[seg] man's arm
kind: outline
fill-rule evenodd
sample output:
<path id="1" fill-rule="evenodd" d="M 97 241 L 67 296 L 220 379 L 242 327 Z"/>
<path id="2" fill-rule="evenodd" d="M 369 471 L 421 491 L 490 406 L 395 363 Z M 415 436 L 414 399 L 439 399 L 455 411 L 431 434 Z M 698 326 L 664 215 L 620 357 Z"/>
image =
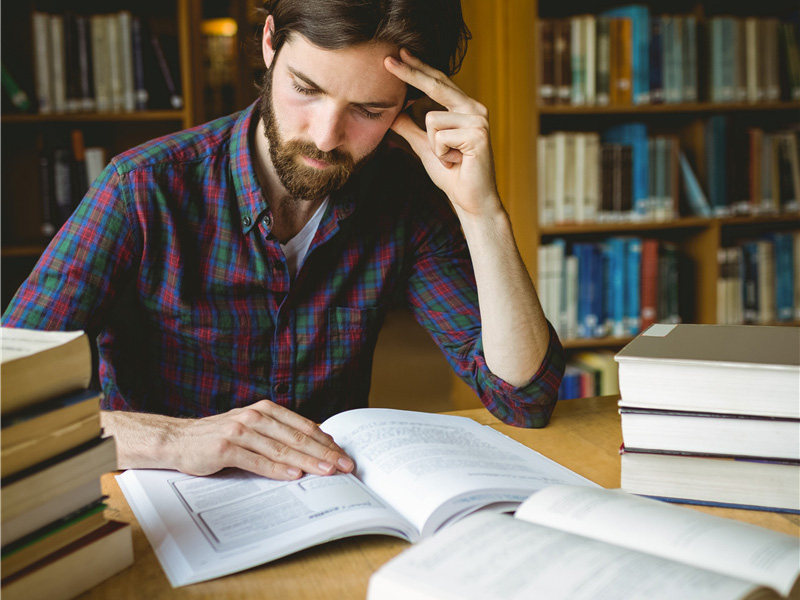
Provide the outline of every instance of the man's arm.
<path id="1" fill-rule="evenodd" d="M 297 479 L 305 473 L 328 475 L 338 472 L 352 472 L 354 464 L 336 443 L 314 423 L 291 411 L 267 400 L 262 400 L 248 407 L 234 409 L 225 413 L 199 419 L 182 419 L 153 414 L 116 411 L 102 411 L 101 416 L 104 433 L 115 436 L 118 452 L 118 467 L 122 469 L 131 468 L 170 468 L 194 475 L 208 475 L 227 467 L 238 467 L 273 479 L 286 480 Z"/>
<path id="2" fill-rule="evenodd" d="M 497 192 L 486 108 L 470 98 L 444 75 L 402 50 L 402 62 L 388 56 L 386 60 L 387 69 L 405 82 L 421 90 L 448 110 L 428 113 L 424 132 L 406 115 L 401 112 L 391 128 L 406 139 L 420 158 L 431 179 L 449 198 L 459 219 L 468 245 L 476 279 L 482 327 L 483 350 L 487 365 L 496 376 L 512 385 L 519 386 L 526 384 L 540 368 L 549 346 L 549 330 L 533 285 L 517 249 L 510 222 Z"/>

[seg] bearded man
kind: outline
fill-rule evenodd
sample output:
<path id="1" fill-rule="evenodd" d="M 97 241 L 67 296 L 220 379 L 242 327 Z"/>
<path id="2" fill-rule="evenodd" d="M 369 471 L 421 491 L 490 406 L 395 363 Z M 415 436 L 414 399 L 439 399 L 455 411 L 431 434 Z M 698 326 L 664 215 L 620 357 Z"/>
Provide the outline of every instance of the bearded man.
<path id="1" fill-rule="evenodd" d="M 274 0 L 266 4 L 261 48 L 266 68 L 258 101 L 239 113 L 143 144 L 113 159 L 49 247 L 4 314 L 4 325 L 42 329 L 84 329 L 97 335 L 104 430 L 116 438 L 120 468 L 174 468 L 190 474 L 210 474 L 226 467 L 240 467 L 278 480 L 353 471 L 353 461 L 314 422 L 367 403 L 373 352 L 388 307 L 403 302 L 436 342 L 457 374 L 475 389 L 486 407 L 502 420 L 522 426 L 545 426 L 554 405 L 564 363 L 563 350 L 542 312 L 496 189 L 487 111 L 448 78 L 459 68 L 469 35 L 456 0 Z M 423 131 L 405 111 L 423 93 L 444 108 L 427 114 Z M 133 303 L 122 328 L 108 318 L 123 289 L 132 289 Z M 417 157 L 385 139 L 390 128 L 405 139 Z"/>

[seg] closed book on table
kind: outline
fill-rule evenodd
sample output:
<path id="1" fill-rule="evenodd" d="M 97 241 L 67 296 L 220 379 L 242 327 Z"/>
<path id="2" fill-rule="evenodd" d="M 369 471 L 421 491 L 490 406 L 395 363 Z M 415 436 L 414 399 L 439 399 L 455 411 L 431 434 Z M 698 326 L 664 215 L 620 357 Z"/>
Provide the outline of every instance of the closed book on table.
<path id="1" fill-rule="evenodd" d="M 0 411 L 4 417 L 12 412 L 56 396 L 88 387 L 91 377 L 92 362 L 88 338 L 84 332 L 38 331 L 3 327 L 0 331 L 0 342 L 2 346 L 2 356 L 0 386 Z"/>
<path id="2" fill-rule="evenodd" d="M 621 455 L 621 488 L 631 493 L 681 502 L 795 513 L 800 514 L 800 461 L 785 461 L 684 453 L 646 452 L 623 448 Z"/>
<path id="3" fill-rule="evenodd" d="M 738 325 L 654 324 L 623 348 L 615 357 L 618 363 L 622 399 L 620 406 L 631 407 L 791 418 L 800 418 L 800 328 Z"/>

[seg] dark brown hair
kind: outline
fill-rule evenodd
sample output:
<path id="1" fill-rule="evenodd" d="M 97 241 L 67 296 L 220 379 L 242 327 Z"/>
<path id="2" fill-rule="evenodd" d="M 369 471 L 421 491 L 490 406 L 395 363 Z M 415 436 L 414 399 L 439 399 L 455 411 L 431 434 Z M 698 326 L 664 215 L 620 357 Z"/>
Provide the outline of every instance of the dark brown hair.
<path id="1" fill-rule="evenodd" d="M 276 54 L 291 33 L 299 33 L 316 46 L 332 50 L 372 42 L 382 42 L 405 48 L 426 63 L 450 76 L 460 69 L 471 35 L 462 17 L 460 0 L 270 0 L 264 3 L 264 14 L 274 18 L 273 46 Z M 410 89 L 410 98 L 420 94 Z"/>

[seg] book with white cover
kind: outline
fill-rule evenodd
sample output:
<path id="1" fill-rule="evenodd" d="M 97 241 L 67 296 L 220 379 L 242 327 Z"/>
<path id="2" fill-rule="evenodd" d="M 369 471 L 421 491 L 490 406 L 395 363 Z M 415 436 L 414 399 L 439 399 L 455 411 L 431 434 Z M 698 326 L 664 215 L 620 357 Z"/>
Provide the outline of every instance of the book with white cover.
<path id="1" fill-rule="evenodd" d="M 533 492 L 556 483 L 591 486 L 595 484 L 485 425 L 464 417 L 384 409 L 358 409 L 335 415 L 320 426 L 356 461 L 356 473 L 306 477 L 290 482 L 276 481 L 238 470 L 228 470 L 209 477 L 195 477 L 168 470 L 129 470 L 117 478 L 127 500 L 154 549 L 172 585 L 181 586 L 237 572 L 334 539 L 369 533 L 391 535 L 414 541 L 427 536 L 466 515 L 479 510 L 513 510 Z"/>
<path id="2" fill-rule="evenodd" d="M 511 515 L 479 514 L 467 518 L 408 549 L 381 567 L 370 579 L 367 600 L 520 600 L 534 598 L 573 600 L 613 598 L 652 600 L 686 598 L 713 600 L 795 597 L 800 591 L 800 545 L 795 537 L 685 508 L 636 497 L 621 491 L 554 485 L 534 494 Z"/>
<path id="3" fill-rule="evenodd" d="M 622 349 L 615 357 L 619 367 L 621 407 L 631 407 L 791 418 L 800 418 L 800 327 L 734 325 L 654 324 Z"/>

